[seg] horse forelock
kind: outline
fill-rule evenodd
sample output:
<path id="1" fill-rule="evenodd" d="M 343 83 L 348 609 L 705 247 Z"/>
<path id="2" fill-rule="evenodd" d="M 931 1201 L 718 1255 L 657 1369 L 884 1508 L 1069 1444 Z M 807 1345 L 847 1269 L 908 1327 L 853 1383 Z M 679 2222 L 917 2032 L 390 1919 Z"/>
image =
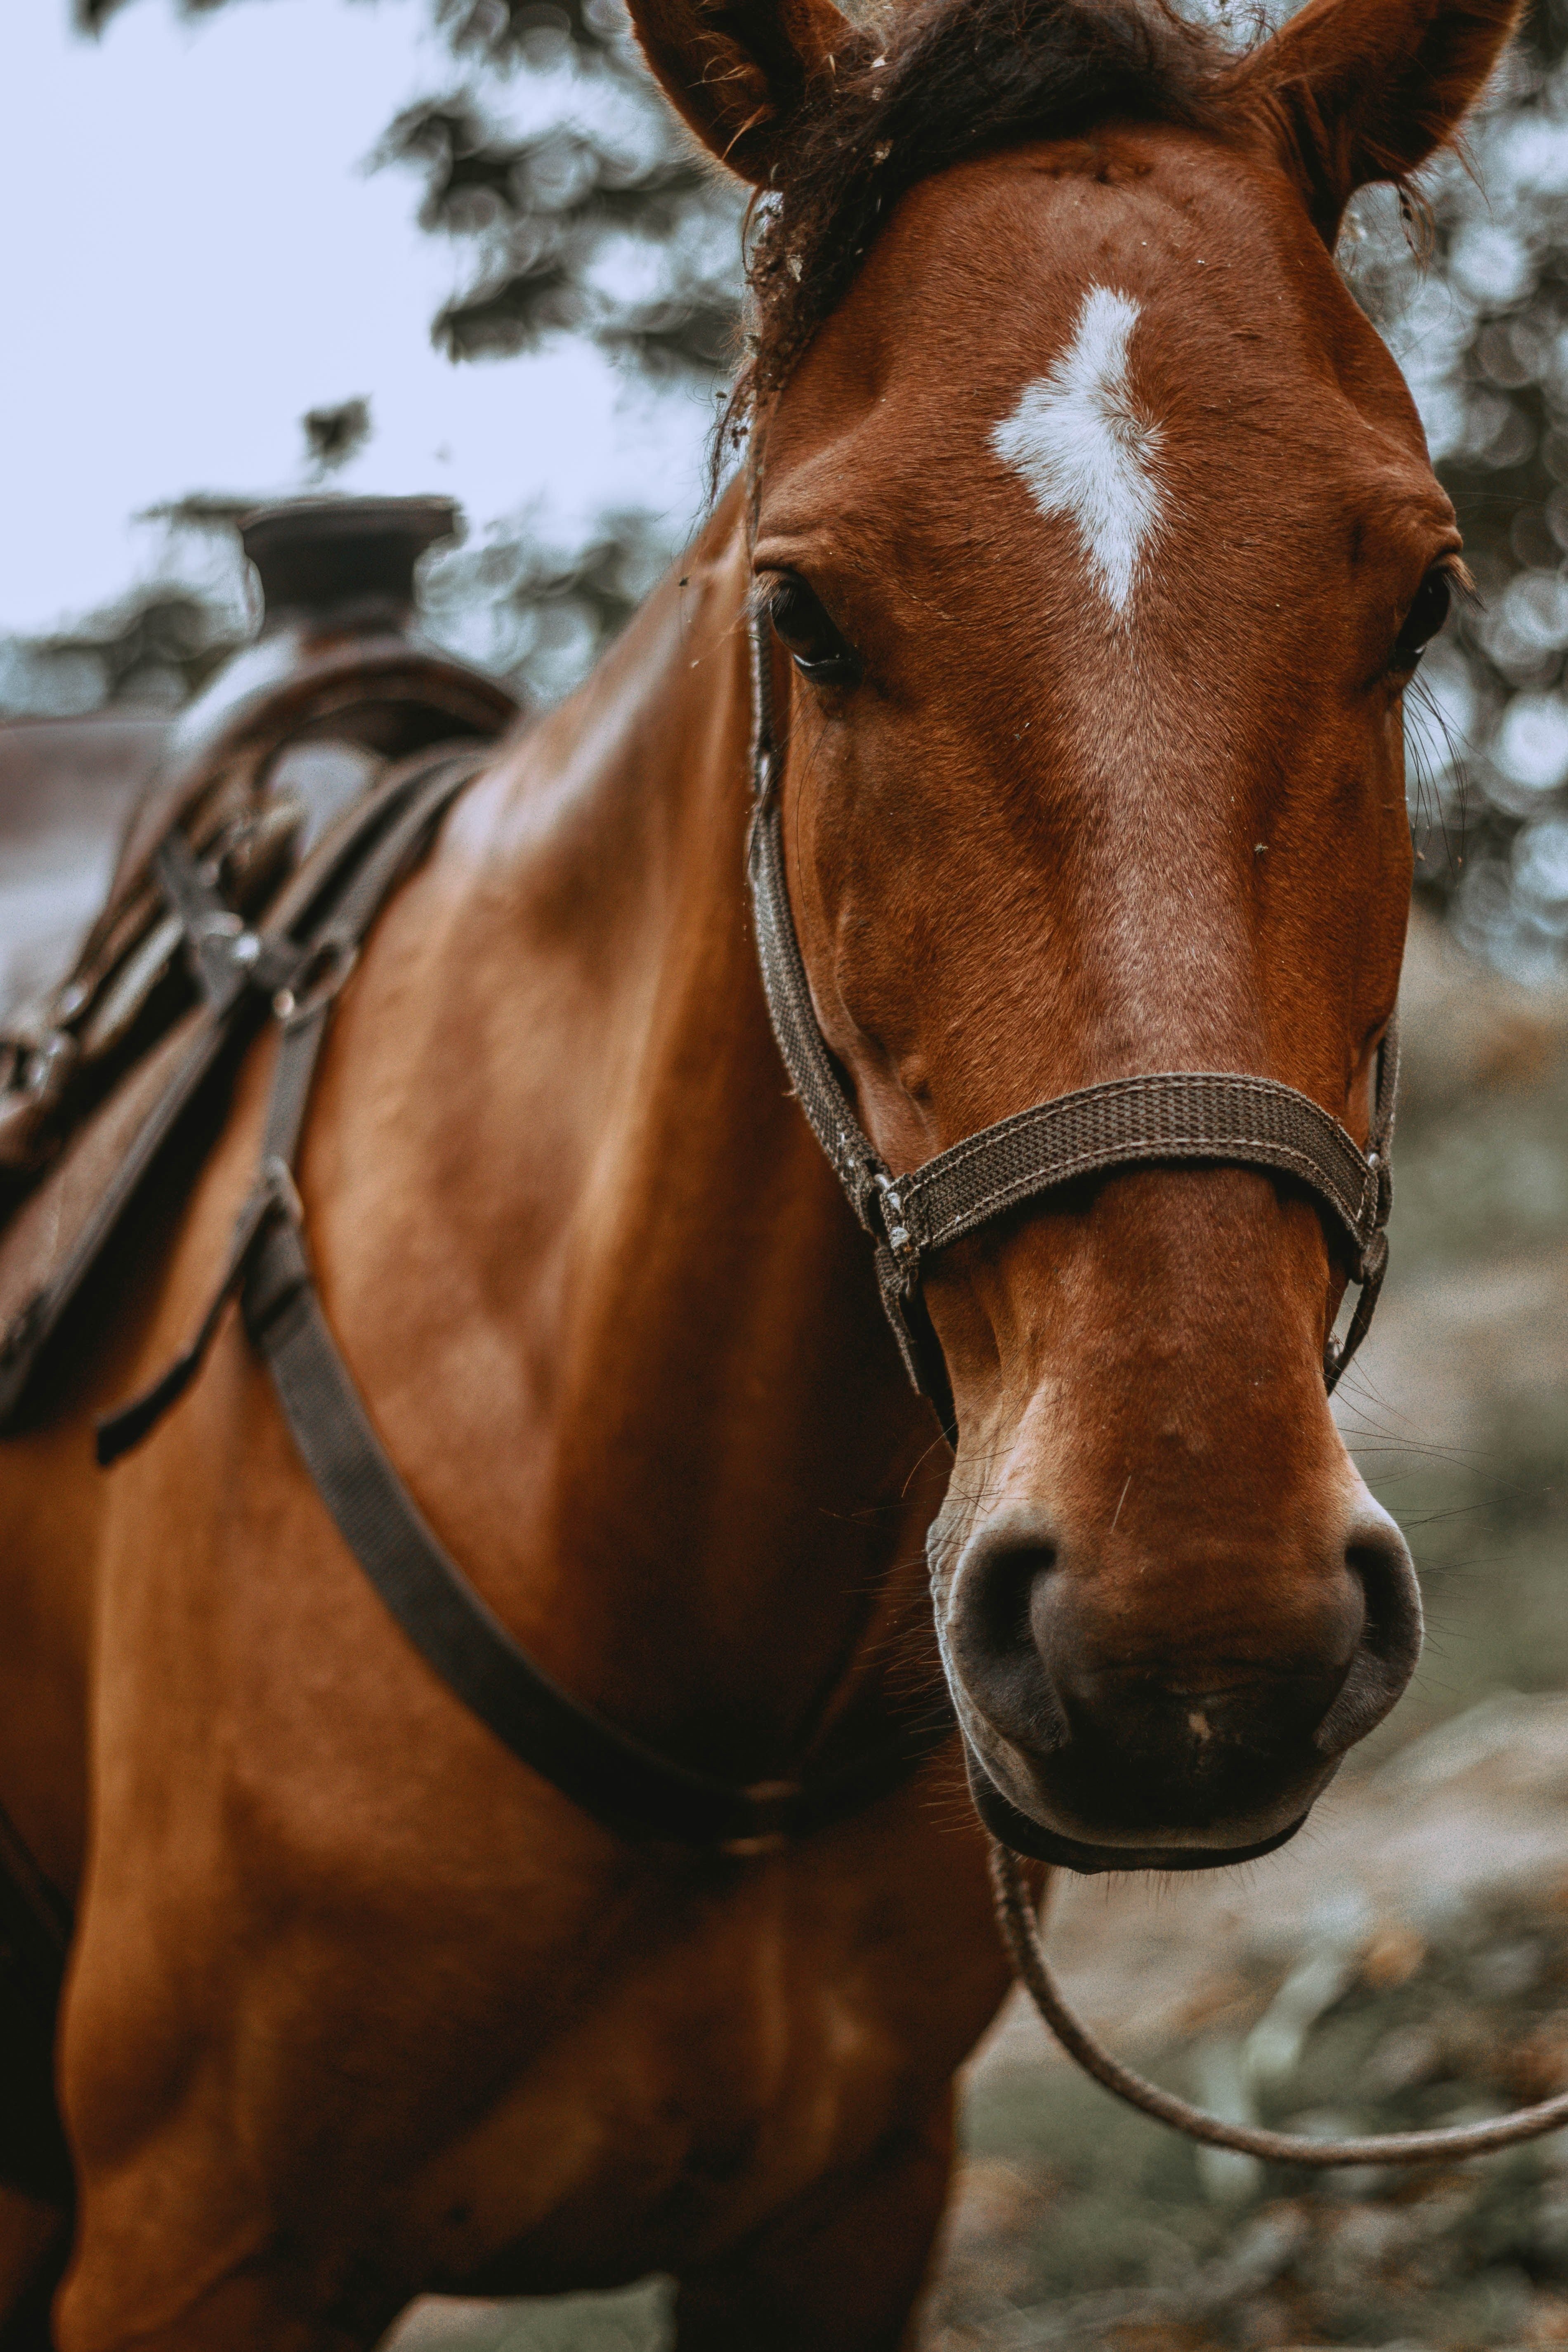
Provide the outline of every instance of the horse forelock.
<path id="1" fill-rule="evenodd" d="M 1237 105 L 1227 87 L 1237 56 L 1215 32 L 1183 19 L 1164 0 L 922 0 L 880 36 L 858 32 L 814 87 L 787 160 L 757 202 L 749 271 L 752 308 L 745 355 L 731 399 L 726 424 L 739 432 L 760 402 L 781 388 L 815 332 L 846 295 L 895 203 L 912 186 L 955 163 L 1037 140 L 1080 135 L 1114 118 L 1220 131 L 1233 121 Z"/>

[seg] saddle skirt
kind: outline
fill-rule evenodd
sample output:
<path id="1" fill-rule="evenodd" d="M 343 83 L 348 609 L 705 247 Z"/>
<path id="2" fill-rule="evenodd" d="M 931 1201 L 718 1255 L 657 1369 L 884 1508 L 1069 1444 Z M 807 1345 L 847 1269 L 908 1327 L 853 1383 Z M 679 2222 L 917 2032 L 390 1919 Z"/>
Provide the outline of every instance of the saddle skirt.
<path id="1" fill-rule="evenodd" d="M 297 500 L 248 517 L 240 535 L 261 579 L 266 613 L 258 639 L 227 666 L 181 718 L 126 826 L 106 901 L 65 977 L 0 1026 L 0 1433 L 16 1424 L 47 1343 L 135 1198 L 200 1099 L 208 1099 L 256 1025 L 243 991 L 230 992 L 235 943 L 288 936 L 374 834 L 377 808 L 396 804 L 409 766 L 424 767 L 435 748 L 488 744 L 519 719 L 519 703 L 498 681 L 419 638 L 411 626 L 416 558 L 458 526 L 458 509 L 443 499 Z M 311 807 L 289 777 L 290 753 L 323 743 L 353 747 L 363 782 L 348 806 L 313 840 Z M 254 971 L 252 994 L 269 978 Z"/>

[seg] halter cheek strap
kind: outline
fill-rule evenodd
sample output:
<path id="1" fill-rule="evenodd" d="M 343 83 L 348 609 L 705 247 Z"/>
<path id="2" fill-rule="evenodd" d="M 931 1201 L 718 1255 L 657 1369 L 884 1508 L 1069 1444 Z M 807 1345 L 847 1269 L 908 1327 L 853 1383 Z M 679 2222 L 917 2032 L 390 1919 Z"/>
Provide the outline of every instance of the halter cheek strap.
<path id="1" fill-rule="evenodd" d="M 953 1427 L 952 1400 L 944 1361 L 922 1297 L 925 1265 L 931 1256 L 1007 1212 L 1069 1182 L 1138 1163 L 1194 1162 L 1264 1167 L 1304 1184 L 1344 1240 L 1359 1296 L 1345 1339 L 1328 1338 L 1322 1370 L 1331 1392 L 1366 1333 L 1385 1271 L 1398 1055 L 1395 1023 L 1391 1020 L 1380 1050 L 1375 1100 L 1365 1153 L 1342 1125 L 1308 1097 L 1273 1079 L 1226 1073 L 1173 1072 L 1108 1081 L 1044 1101 L 968 1137 L 908 1174 L 894 1176 L 860 1127 L 816 1018 L 787 891 L 778 793 L 784 764 L 773 726 L 771 659 L 763 621 L 752 617 L 754 729 L 749 871 L 759 960 L 773 1026 L 794 1090 L 861 1224 L 872 1239 L 881 1298 L 911 1381 Z"/>

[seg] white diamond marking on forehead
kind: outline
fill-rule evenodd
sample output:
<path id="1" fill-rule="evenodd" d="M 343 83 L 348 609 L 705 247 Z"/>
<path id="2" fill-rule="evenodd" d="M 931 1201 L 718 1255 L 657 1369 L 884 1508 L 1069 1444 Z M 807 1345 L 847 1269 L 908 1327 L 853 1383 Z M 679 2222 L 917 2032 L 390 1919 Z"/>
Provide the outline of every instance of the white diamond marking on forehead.
<path id="1" fill-rule="evenodd" d="M 1096 285 L 1083 299 L 1072 341 L 1049 372 L 1026 387 L 1012 415 L 996 426 L 992 437 L 997 454 L 1024 477 L 1043 516 L 1070 515 L 1104 592 L 1117 613 L 1125 612 L 1131 595 L 1142 547 L 1162 516 L 1162 498 L 1153 467 L 1163 439 L 1160 426 L 1137 414 L 1128 380 L 1129 346 L 1141 308 L 1130 296 Z"/>

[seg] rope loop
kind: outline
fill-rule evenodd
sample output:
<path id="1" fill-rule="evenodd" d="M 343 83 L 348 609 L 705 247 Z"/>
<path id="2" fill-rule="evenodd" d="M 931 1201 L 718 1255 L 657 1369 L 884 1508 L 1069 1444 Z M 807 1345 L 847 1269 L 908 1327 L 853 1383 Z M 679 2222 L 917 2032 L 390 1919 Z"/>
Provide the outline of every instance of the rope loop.
<path id="1" fill-rule="evenodd" d="M 1047 2026 L 1078 2063 L 1113 2095 L 1196 2141 L 1281 2164 L 1317 2168 L 1380 2164 L 1412 2165 L 1468 2158 L 1532 2140 L 1568 2125 L 1568 2092 L 1489 2122 L 1451 2127 L 1339 2138 L 1321 2138 L 1223 2121 L 1142 2077 L 1110 2053 L 1069 2010 L 1045 1957 L 1040 1929 L 1016 1853 L 993 1839 L 989 1862 L 1000 1930 L 1017 1973 Z"/>

